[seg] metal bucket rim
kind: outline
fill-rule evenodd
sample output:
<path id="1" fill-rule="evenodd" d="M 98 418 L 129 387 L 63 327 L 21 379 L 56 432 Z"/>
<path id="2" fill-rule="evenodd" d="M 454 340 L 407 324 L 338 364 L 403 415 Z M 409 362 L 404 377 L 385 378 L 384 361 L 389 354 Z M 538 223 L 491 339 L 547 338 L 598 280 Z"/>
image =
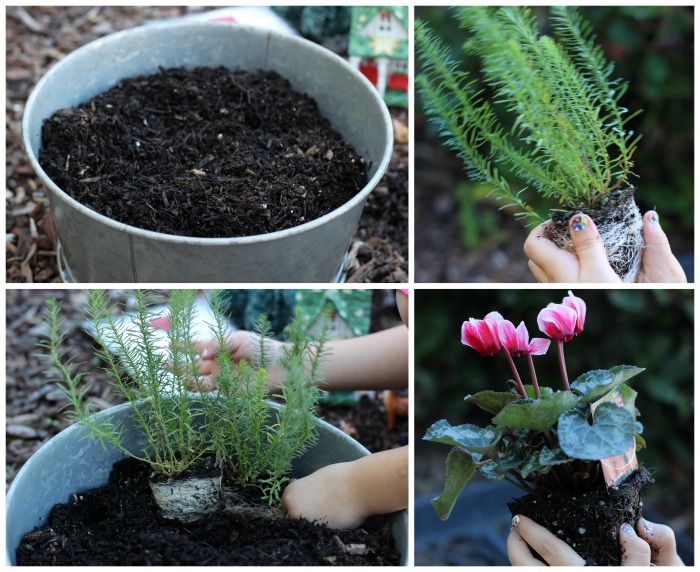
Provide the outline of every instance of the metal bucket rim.
<path id="1" fill-rule="evenodd" d="M 120 31 L 94 40 L 72 51 L 54 65 L 45 73 L 32 90 L 23 111 L 22 126 L 22 138 L 25 151 L 32 167 L 46 186 L 60 198 L 82 214 L 90 217 L 116 230 L 128 233 L 143 238 L 178 244 L 215 246 L 242 245 L 284 239 L 319 227 L 342 215 L 366 199 L 369 194 L 377 185 L 386 171 L 393 152 L 393 128 L 390 114 L 386 105 L 375 88 L 368 79 L 341 57 L 317 44 L 308 40 L 252 26 L 222 22 L 183 22 L 177 21 L 151 24 Z M 74 199 L 54 183 L 40 165 L 29 140 L 29 118 L 27 110 L 31 109 L 38 94 L 53 75 L 59 73 L 64 63 L 97 45 L 120 41 L 125 36 L 148 33 L 157 28 L 209 28 L 216 26 L 222 28 L 229 28 L 232 33 L 241 32 L 261 36 L 267 36 L 268 44 L 273 37 L 280 41 L 298 45 L 298 49 L 307 49 L 331 60 L 342 67 L 357 80 L 362 82 L 378 105 L 384 120 L 384 126 L 388 137 L 385 149 L 375 173 L 362 189 L 347 202 L 323 216 L 313 220 L 291 228 L 270 233 L 240 237 L 216 238 L 200 238 L 166 234 L 147 230 L 116 221 L 98 213 Z"/>

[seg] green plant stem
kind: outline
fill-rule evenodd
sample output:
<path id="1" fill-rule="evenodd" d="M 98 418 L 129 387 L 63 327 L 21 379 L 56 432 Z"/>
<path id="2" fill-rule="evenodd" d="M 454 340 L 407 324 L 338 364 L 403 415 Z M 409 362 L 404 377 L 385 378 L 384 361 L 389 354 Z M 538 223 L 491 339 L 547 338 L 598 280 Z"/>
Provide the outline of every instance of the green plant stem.
<path id="1" fill-rule="evenodd" d="M 526 485 L 524 485 L 515 480 L 510 478 L 506 475 L 504 479 L 513 485 L 517 487 L 525 492 L 529 494 L 537 494 L 535 490 L 531 488 Z"/>
<path id="2" fill-rule="evenodd" d="M 531 354 L 528 354 L 528 360 L 531 377 L 535 395 L 535 398 L 538 399 L 540 398 L 540 391 L 535 371 L 533 359 Z"/>
<path id="3" fill-rule="evenodd" d="M 570 389 L 566 367 L 565 362 L 564 353 L 563 342 L 557 342 L 557 350 L 559 363 L 563 386 L 565 391 L 569 391 Z"/>
<path id="4" fill-rule="evenodd" d="M 514 362 L 511 355 L 509 353 L 504 347 L 503 352 L 505 353 L 515 379 L 514 380 L 518 388 L 520 394 L 525 400 L 527 397 L 527 395 L 520 377 L 518 373 Z"/>

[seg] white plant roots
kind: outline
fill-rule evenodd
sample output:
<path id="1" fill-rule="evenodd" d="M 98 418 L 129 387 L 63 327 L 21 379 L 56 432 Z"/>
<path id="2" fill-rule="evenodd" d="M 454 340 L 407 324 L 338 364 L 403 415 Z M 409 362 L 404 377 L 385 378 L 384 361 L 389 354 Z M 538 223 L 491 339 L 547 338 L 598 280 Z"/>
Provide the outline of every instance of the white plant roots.
<path id="1" fill-rule="evenodd" d="M 642 233 L 642 216 L 630 192 L 629 197 L 614 207 L 614 216 L 607 215 L 599 218 L 600 211 L 594 212 L 584 212 L 592 218 L 602 239 L 609 263 L 624 283 L 631 283 L 635 282 L 641 268 L 642 254 L 644 245 Z M 555 226 L 552 230 L 551 238 L 559 247 L 571 252 L 575 252 L 568 228 L 561 229 Z"/>

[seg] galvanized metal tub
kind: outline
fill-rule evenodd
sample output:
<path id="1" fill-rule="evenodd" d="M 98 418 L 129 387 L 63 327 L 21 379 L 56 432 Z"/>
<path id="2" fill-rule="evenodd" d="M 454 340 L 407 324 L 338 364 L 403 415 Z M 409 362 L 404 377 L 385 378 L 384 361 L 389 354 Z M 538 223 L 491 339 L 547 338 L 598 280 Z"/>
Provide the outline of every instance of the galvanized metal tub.
<path id="1" fill-rule="evenodd" d="M 30 95 L 23 119 L 23 139 L 31 164 L 44 183 L 56 223 L 62 255 L 60 261 L 66 281 L 89 282 L 321 282 L 336 281 L 365 202 L 387 168 L 393 148 L 393 132 L 388 110 L 374 87 L 361 74 L 332 52 L 305 40 L 250 27 L 208 22 L 175 22 L 127 30 L 97 40 L 73 52 L 48 71 Z M 289 80 L 294 88 L 316 99 L 321 112 L 365 160 L 368 166 L 368 184 L 352 200 L 325 216 L 292 229 L 249 237 L 209 239 L 180 237 L 147 231 L 114 221 L 91 210 L 72 199 L 49 178 L 38 163 L 42 123 L 59 109 L 78 105 L 113 87 L 124 78 L 157 72 L 160 67 L 195 67 L 205 65 L 250 70 L 273 70 Z"/>
<path id="2" fill-rule="evenodd" d="M 79 424 L 75 424 L 52 438 L 31 457 L 16 476 L 8 492 L 6 502 L 6 563 L 10 566 L 16 565 L 16 550 L 24 534 L 45 523 L 53 506 L 58 503 L 67 503 L 73 494 L 106 484 L 113 464 L 126 456 L 108 443 L 104 448 L 97 439 L 86 438 L 87 430 Z M 293 473 L 298 479 L 330 464 L 354 460 L 370 453 L 355 440 L 326 422 L 320 421 L 318 443 L 293 462 Z M 126 403 L 96 414 L 123 423 L 125 437 L 123 444 L 130 451 L 139 452 L 148 447 L 144 435 L 134 422 L 131 413 L 131 404 Z M 408 543 L 408 519 L 406 510 L 381 518 L 388 518 L 403 565 L 407 565 Z"/>

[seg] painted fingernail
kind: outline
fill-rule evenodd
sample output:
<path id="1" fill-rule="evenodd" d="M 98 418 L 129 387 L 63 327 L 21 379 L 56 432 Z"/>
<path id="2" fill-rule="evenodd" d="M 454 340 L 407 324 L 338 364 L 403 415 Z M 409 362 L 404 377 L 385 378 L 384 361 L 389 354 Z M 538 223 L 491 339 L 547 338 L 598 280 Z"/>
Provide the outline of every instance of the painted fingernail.
<path id="1" fill-rule="evenodd" d="M 580 231 L 585 229 L 588 225 L 588 218 L 584 215 L 575 215 L 570 221 L 570 226 L 572 230 L 576 231 Z"/>
<path id="2" fill-rule="evenodd" d="M 658 224 L 659 222 L 658 214 L 656 212 L 652 212 L 649 216 L 649 221 L 653 224 Z"/>
<path id="3" fill-rule="evenodd" d="M 621 529 L 620 529 L 623 534 L 627 534 L 634 533 L 634 530 L 630 524 L 626 523 L 624 523 L 621 527 Z"/>
<path id="4" fill-rule="evenodd" d="M 511 529 L 517 527 L 519 524 L 521 520 L 521 518 L 519 515 L 515 515 L 512 519 L 512 525 Z"/>
<path id="5" fill-rule="evenodd" d="M 650 536 L 653 535 L 653 524 L 647 521 L 643 518 L 641 518 L 640 521 L 643 530 L 645 534 Z"/>

